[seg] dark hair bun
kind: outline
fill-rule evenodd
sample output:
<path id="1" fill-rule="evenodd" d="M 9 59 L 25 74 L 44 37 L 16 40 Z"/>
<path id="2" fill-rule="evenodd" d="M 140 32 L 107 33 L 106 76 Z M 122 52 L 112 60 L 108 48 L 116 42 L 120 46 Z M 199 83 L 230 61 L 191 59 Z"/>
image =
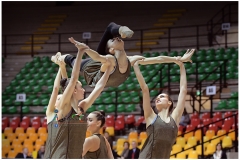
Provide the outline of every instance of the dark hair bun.
<path id="1" fill-rule="evenodd" d="M 99 111 L 105 118 L 105 112 L 103 110 L 99 110 Z"/>
<path id="2" fill-rule="evenodd" d="M 61 78 L 60 85 L 60 86 L 64 88 L 65 85 L 67 81 L 67 78 L 63 78 L 62 80 Z"/>

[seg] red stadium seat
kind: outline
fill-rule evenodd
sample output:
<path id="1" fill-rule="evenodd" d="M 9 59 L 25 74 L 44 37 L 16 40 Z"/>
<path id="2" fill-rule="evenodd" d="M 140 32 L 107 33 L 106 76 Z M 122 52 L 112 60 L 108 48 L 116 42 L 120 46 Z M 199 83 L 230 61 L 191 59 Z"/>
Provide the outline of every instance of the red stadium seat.
<path id="1" fill-rule="evenodd" d="M 220 112 L 216 112 L 213 114 L 213 118 L 218 118 L 222 119 L 222 113 Z"/>
<path id="2" fill-rule="evenodd" d="M 212 121 L 210 118 L 205 118 L 207 119 L 203 119 L 203 125 L 205 126 L 213 122 Z"/>
<path id="3" fill-rule="evenodd" d="M 227 132 L 230 130 L 231 126 L 223 124 L 222 126 L 222 130 L 225 130 Z"/>
<path id="4" fill-rule="evenodd" d="M 20 124 L 20 117 L 13 117 L 11 121 L 14 122 L 16 122 L 19 126 Z"/>
<path id="5" fill-rule="evenodd" d="M 115 130 L 119 131 L 117 130 L 123 130 L 124 128 L 124 123 L 122 121 L 118 120 L 116 120 L 115 123 L 115 128 L 114 126 Z"/>
<path id="6" fill-rule="evenodd" d="M 4 121 L 5 125 L 9 126 L 9 118 L 7 117 L 3 117 L 2 120 L 2 124 Z M 4 129 L 3 128 L 3 130 L 4 130 Z"/>
<path id="7" fill-rule="evenodd" d="M 203 112 L 202 119 L 209 118 L 210 118 L 210 113 L 209 112 L 205 112 L 204 114 Z"/>
<path id="8" fill-rule="evenodd" d="M 31 122 L 31 121 L 30 117 L 26 116 L 25 115 L 22 119 L 22 122 L 26 122 L 29 127 Z"/>
<path id="9" fill-rule="evenodd" d="M 126 124 L 134 124 L 135 122 L 135 116 L 133 115 L 128 115 L 126 120 Z"/>
<path id="10" fill-rule="evenodd" d="M 32 127 L 36 129 L 34 130 L 38 130 L 39 127 L 41 127 L 41 123 L 37 121 L 33 121 L 32 123 Z"/>
<path id="11" fill-rule="evenodd" d="M 186 131 L 190 131 L 195 129 L 194 126 L 192 126 L 191 124 L 186 126 Z"/>
<path id="12" fill-rule="evenodd" d="M 114 120 L 108 119 L 106 119 L 106 125 L 104 126 L 109 127 L 114 127 Z"/>
<path id="13" fill-rule="evenodd" d="M 220 122 L 216 122 L 215 125 L 220 128 L 222 127 L 223 121 L 218 121 Z M 212 122 L 214 122 L 219 120 L 221 119 L 217 117 L 213 117 L 215 118 L 212 118 Z"/>
<path id="14" fill-rule="evenodd" d="M 218 129 L 218 127 L 214 124 L 210 124 L 209 126 L 209 130 L 214 130 L 215 133 L 217 133 Z"/>
<path id="15" fill-rule="evenodd" d="M 179 125 L 178 130 L 179 131 L 182 133 L 183 133 L 184 126 Z"/>
<path id="16" fill-rule="evenodd" d="M 200 124 L 196 127 L 199 128 L 199 129 L 204 126 L 203 124 Z M 207 129 L 206 128 L 208 127 L 204 127 L 203 130 L 204 134 L 205 134 Z"/>
<path id="17" fill-rule="evenodd" d="M 14 121 L 11 121 L 10 123 L 10 127 L 14 130 L 18 127 L 18 123 Z"/>
<path id="18" fill-rule="evenodd" d="M 224 123 L 224 125 L 232 126 L 233 124 L 233 118 L 231 117 L 227 118 L 225 118 Z"/>
<path id="19" fill-rule="evenodd" d="M 195 118 L 199 118 L 199 114 L 196 112 L 194 112 L 191 117 L 191 119 Z"/>
<path id="20" fill-rule="evenodd" d="M 195 129 L 200 123 L 200 119 L 196 118 L 192 118 L 191 120 L 191 124 Z"/>
<path id="21" fill-rule="evenodd" d="M 2 122 L 2 131 L 4 131 L 6 127 L 8 127 L 6 123 L 7 122 Z"/>
<path id="22" fill-rule="evenodd" d="M 224 118 L 226 118 L 230 116 L 232 116 L 232 112 L 230 111 L 224 113 Z"/>
<path id="23" fill-rule="evenodd" d="M 114 121 L 115 120 L 114 115 L 107 115 L 106 120 L 110 120 Z"/>
<path id="24" fill-rule="evenodd" d="M 25 121 L 23 121 L 20 123 L 20 127 L 24 128 L 24 130 L 27 130 L 28 126 L 29 128 L 29 123 Z"/>
<path id="25" fill-rule="evenodd" d="M 119 120 L 124 123 L 125 123 L 125 116 L 123 115 L 118 115 L 117 118 L 117 120 Z"/>
<path id="26" fill-rule="evenodd" d="M 37 123 L 41 124 L 41 118 L 39 117 L 33 117 L 32 120 L 32 122 L 39 122 Z"/>
<path id="27" fill-rule="evenodd" d="M 47 128 L 47 122 L 45 120 L 42 124 L 42 127 Z"/>
<path id="28" fill-rule="evenodd" d="M 138 127 L 144 120 L 145 119 L 144 116 L 139 116 L 136 123 L 135 124 L 136 127 Z"/>

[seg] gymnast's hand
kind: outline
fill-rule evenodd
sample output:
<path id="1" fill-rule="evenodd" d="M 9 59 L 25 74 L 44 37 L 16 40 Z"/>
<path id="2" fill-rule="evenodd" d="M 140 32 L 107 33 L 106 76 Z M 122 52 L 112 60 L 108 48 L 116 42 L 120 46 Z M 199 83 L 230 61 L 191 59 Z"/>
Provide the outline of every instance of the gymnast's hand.
<path id="1" fill-rule="evenodd" d="M 136 56 L 128 56 L 129 60 L 131 64 L 132 67 L 136 61 L 140 60 L 144 60 L 146 58 L 142 56 L 134 55 Z"/>
<path id="2" fill-rule="evenodd" d="M 182 62 L 191 62 L 192 64 L 191 56 L 192 58 L 192 56 L 195 51 L 195 49 L 191 49 L 189 52 L 189 48 L 187 51 L 180 60 Z"/>
<path id="3" fill-rule="evenodd" d="M 68 39 L 70 40 L 69 41 L 74 44 L 75 44 L 76 47 L 80 50 L 90 49 L 88 48 L 90 47 L 86 45 L 86 44 L 78 42 L 79 41 L 74 40 L 74 38 L 72 37 Z"/>

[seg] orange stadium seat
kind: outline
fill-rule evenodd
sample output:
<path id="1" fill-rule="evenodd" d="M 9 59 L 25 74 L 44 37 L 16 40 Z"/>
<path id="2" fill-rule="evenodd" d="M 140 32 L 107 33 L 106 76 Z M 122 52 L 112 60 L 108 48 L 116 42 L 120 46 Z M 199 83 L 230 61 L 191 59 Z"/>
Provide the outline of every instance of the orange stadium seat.
<path id="1" fill-rule="evenodd" d="M 18 153 L 19 152 L 13 151 L 15 150 L 10 150 L 8 153 L 8 154 L 7 158 L 10 159 L 15 159 L 15 158 Z"/>
<path id="2" fill-rule="evenodd" d="M 27 137 L 27 134 L 25 133 L 19 133 L 18 138 L 22 143 Z"/>
<path id="3" fill-rule="evenodd" d="M 106 127 L 105 131 L 107 131 L 108 132 L 110 136 L 114 136 L 115 135 L 114 131 L 114 127 Z"/>
<path id="4" fill-rule="evenodd" d="M 15 139 L 16 139 L 16 134 L 14 133 L 10 133 L 7 135 L 7 139 L 8 139 L 10 143 Z"/>
<path id="5" fill-rule="evenodd" d="M 213 130 L 207 130 L 206 132 L 206 136 L 210 139 L 214 136 L 215 136 L 215 131 Z"/>
<path id="6" fill-rule="evenodd" d="M 24 133 L 24 128 L 20 127 L 17 127 L 15 131 L 15 133 L 17 136 L 21 133 Z"/>
<path id="7" fill-rule="evenodd" d="M 13 133 L 13 129 L 10 127 L 6 127 L 4 131 L 4 135 L 7 136 L 8 136 L 9 133 Z"/>
<path id="8" fill-rule="evenodd" d="M 220 137 L 220 141 L 221 140 L 225 137 L 220 135 L 222 135 L 226 134 L 226 130 L 219 130 L 218 129 L 217 136 L 222 136 Z"/>
<path id="9" fill-rule="evenodd" d="M 28 127 L 26 131 L 26 133 L 29 137 L 30 133 L 35 133 L 35 128 L 33 127 Z"/>

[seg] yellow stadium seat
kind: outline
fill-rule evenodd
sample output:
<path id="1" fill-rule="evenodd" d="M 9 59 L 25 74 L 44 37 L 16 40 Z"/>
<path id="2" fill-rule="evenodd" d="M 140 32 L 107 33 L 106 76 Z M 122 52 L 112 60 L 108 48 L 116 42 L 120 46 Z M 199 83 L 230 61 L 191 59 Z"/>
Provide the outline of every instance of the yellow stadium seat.
<path id="1" fill-rule="evenodd" d="M 211 140 L 211 143 L 215 145 L 216 145 L 220 142 L 220 138 L 217 136 L 213 136 L 212 139 L 214 140 Z M 219 138 L 216 138 L 217 137 Z M 214 139 L 215 138 L 217 139 Z"/>
<path id="2" fill-rule="evenodd" d="M 27 145 L 31 145 L 29 144 L 33 145 L 33 141 L 30 139 L 25 139 L 23 144 L 24 146 Z"/>
<path id="3" fill-rule="evenodd" d="M 33 159 L 37 159 L 37 157 L 38 151 L 33 151 L 32 154 Z"/>
<path id="4" fill-rule="evenodd" d="M 29 139 L 33 141 L 34 143 L 38 138 L 38 134 L 36 133 L 30 133 L 29 135 Z"/>
<path id="5" fill-rule="evenodd" d="M 216 150 L 216 146 L 214 144 L 210 143 L 207 145 L 206 154 L 208 155 L 212 155 Z"/>
<path id="6" fill-rule="evenodd" d="M 170 159 L 175 159 L 175 156 L 170 156 Z"/>
<path id="7" fill-rule="evenodd" d="M 231 148 L 233 146 L 231 137 L 227 136 L 225 136 L 222 141 L 222 147 L 225 148 Z"/>
<path id="8" fill-rule="evenodd" d="M 14 144 L 13 149 L 16 153 L 22 153 L 23 147 L 21 144 L 17 144 L 19 145 L 15 145 Z"/>
<path id="9" fill-rule="evenodd" d="M 201 136 L 202 138 L 201 130 L 197 130 L 196 132 L 195 130 L 194 136 L 196 137 L 197 141 L 200 141 L 201 143 Z"/>
<path id="10" fill-rule="evenodd" d="M 3 139 L 2 142 L 2 146 L 6 146 L 10 145 L 10 141 L 7 139 Z"/>
<path id="11" fill-rule="evenodd" d="M 24 133 L 24 128 L 22 127 L 17 127 L 15 131 L 15 133 L 17 136 L 21 133 Z"/>
<path id="12" fill-rule="evenodd" d="M 10 145 L 5 145 L 3 146 L 2 147 L 2 155 L 4 155 L 8 153 L 11 149 Z"/>
<path id="13" fill-rule="evenodd" d="M 29 153 L 32 153 L 34 149 L 33 145 L 29 143 L 28 144 L 24 144 L 24 147 L 28 148 Z"/>
<path id="14" fill-rule="evenodd" d="M 192 152 L 193 148 L 191 148 L 193 146 L 189 144 L 188 145 L 187 143 L 184 147 L 185 152 L 184 150 L 184 152 L 188 155 L 191 150 Z M 190 148 L 192 149 L 188 149 L 188 148 Z M 186 150 L 187 148 L 188 150 Z"/>
<path id="15" fill-rule="evenodd" d="M 106 130 L 109 134 L 109 136 L 114 136 L 115 135 L 114 131 L 114 127 L 106 127 L 105 132 Z"/>
<path id="16" fill-rule="evenodd" d="M 182 146 L 180 144 L 176 144 L 172 146 L 172 148 L 171 155 L 182 151 Z"/>
<path id="17" fill-rule="evenodd" d="M 43 127 L 39 127 L 38 130 L 38 132 L 37 132 L 39 136 L 41 133 L 47 133 L 47 128 Z"/>
<path id="18" fill-rule="evenodd" d="M 197 141 L 195 137 L 189 137 L 187 143 L 188 144 L 192 145 L 190 146 L 195 146 L 197 143 Z"/>
<path id="19" fill-rule="evenodd" d="M 3 132 L 2 135 L 2 139 L 5 139 L 5 136 Z"/>
<path id="20" fill-rule="evenodd" d="M 235 141 L 235 132 L 232 128 L 229 132 L 231 132 L 231 133 L 228 134 L 228 136 L 233 140 L 231 141 Z M 234 131 L 232 132 L 230 131 Z"/>
<path id="21" fill-rule="evenodd" d="M 13 129 L 10 127 L 6 127 L 4 130 L 4 135 L 7 136 L 8 136 L 9 133 L 13 133 Z"/>
<path id="22" fill-rule="evenodd" d="M 122 151 L 124 148 L 123 143 L 124 145 L 124 142 L 128 140 L 121 138 L 120 138 L 117 140 L 116 147 L 117 152 Z"/>
<path id="23" fill-rule="evenodd" d="M 35 128 L 33 127 L 28 127 L 26 131 L 27 136 L 31 135 L 29 134 L 31 133 L 35 133 Z"/>
<path id="24" fill-rule="evenodd" d="M 198 159 L 198 153 L 195 151 L 190 151 L 188 155 L 188 159 Z"/>
<path id="25" fill-rule="evenodd" d="M 10 150 L 8 153 L 8 157 L 7 158 L 11 159 L 15 159 L 15 158 L 18 153 L 13 150 Z"/>
<path id="26" fill-rule="evenodd" d="M 27 134 L 23 133 L 19 133 L 18 138 L 22 143 L 27 137 Z"/>
<path id="27" fill-rule="evenodd" d="M 176 142 L 176 144 L 180 144 L 183 149 L 186 143 L 185 138 L 181 137 L 177 137 Z"/>
<path id="28" fill-rule="evenodd" d="M 16 137 L 15 133 L 8 133 L 7 138 L 8 139 L 10 143 L 15 139 L 16 139 Z"/>
<path id="29" fill-rule="evenodd" d="M 41 133 L 39 137 L 41 139 L 45 141 L 46 142 L 48 134 L 46 133 Z"/>
<path id="30" fill-rule="evenodd" d="M 207 130 L 205 135 L 210 139 L 214 136 L 215 136 L 215 131 L 213 130 Z"/>
<path id="31" fill-rule="evenodd" d="M 142 140 L 147 138 L 147 133 L 145 132 L 140 132 L 139 136 L 139 140 L 137 141 L 141 142 Z"/>
<path id="32" fill-rule="evenodd" d="M 182 132 L 180 131 L 178 131 L 178 136 L 182 134 Z"/>
<path id="33" fill-rule="evenodd" d="M 184 136 L 185 140 L 187 141 L 189 137 L 192 137 L 193 135 L 193 130 L 192 132 L 186 133 Z"/>
<path id="34" fill-rule="evenodd" d="M 210 140 L 209 139 L 206 135 L 205 137 L 204 135 L 203 140 L 205 142 L 204 145 L 205 149 L 209 143 L 210 142 L 206 142 Z"/>
<path id="35" fill-rule="evenodd" d="M 87 130 L 86 133 L 86 138 L 91 136 L 91 132 Z"/>
<path id="36" fill-rule="evenodd" d="M 142 139 L 141 144 L 137 147 L 140 149 L 142 149 L 143 146 L 146 140 L 147 139 Z"/>
<path id="37" fill-rule="evenodd" d="M 129 141 L 131 139 L 138 139 L 138 133 L 136 132 L 130 132 L 128 137 Z"/>
<path id="38" fill-rule="evenodd" d="M 177 160 L 178 159 L 186 159 L 186 153 L 184 152 L 182 152 L 176 155 Z"/>
<path id="39" fill-rule="evenodd" d="M 220 135 L 222 135 L 226 134 L 226 130 L 218 130 L 217 135 L 217 136 L 222 136 L 220 138 L 221 140 L 225 137 Z"/>

